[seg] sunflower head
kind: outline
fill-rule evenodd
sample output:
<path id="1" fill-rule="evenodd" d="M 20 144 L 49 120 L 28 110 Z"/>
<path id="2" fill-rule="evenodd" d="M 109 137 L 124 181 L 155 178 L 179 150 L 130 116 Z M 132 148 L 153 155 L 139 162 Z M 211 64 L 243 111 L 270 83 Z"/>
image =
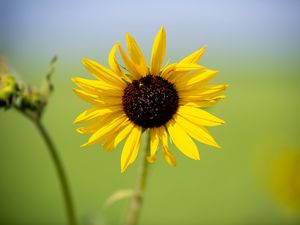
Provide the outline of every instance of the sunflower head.
<path id="1" fill-rule="evenodd" d="M 126 46 L 128 50 L 128 55 L 124 50 L 119 42 L 114 45 L 108 57 L 109 69 L 94 61 L 87 59 L 83 59 L 83 64 L 97 80 L 90 80 L 78 77 L 71 79 L 82 89 L 73 89 L 75 93 L 85 101 L 93 105 L 77 117 L 74 123 L 84 123 L 85 125 L 77 129 L 78 133 L 91 135 L 88 141 L 82 146 L 88 146 L 100 142 L 105 149 L 112 151 L 121 141 L 125 139 L 121 157 L 121 172 L 125 171 L 129 165 L 134 162 L 138 154 L 143 131 L 150 128 L 150 149 L 148 161 L 153 163 L 156 158 L 156 153 L 161 144 L 163 156 L 170 165 L 175 166 L 176 161 L 169 147 L 170 139 L 182 153 L 195 160 L 200 160 L 199 152 L 193 139 L 215 147 L 219 146 L 204 126 L 215 126 L 223 124 L 222 120 L 201 109 L 215 104 L 225 96 L 219 95 L 226 89 L 227 85 L 214 85 L 208 83 L 218 72 L 197 64 L 207 47 L 202 48 L 177 63 L 169 64 L 163 67 L 166 45 L 166 32 L 162 26 L 153 43 L 150 66 L 149 67 L 143 54 L 137 43 L 131 35 L 126 34 Z M 124 67 L 117 60 L 116 51 L 119 51 Z"/>
<path id="2" fill-rule="evenodd" d="M 123 107 L 124 111 L 130 120 L 139 126 L 146 128 L 160 127 L 167 123 L 173 116 L 176 112 L 178 108 L 179 97 L 175 88 L 173 84 L 159 76 L 154 76 L 148 75 L 138 80 L 134 80 L 133 82 L 128 84 L 124 90 L 124 94 L 122 98 Z M 161 107 L 162 104 L 165 107 Z"/>

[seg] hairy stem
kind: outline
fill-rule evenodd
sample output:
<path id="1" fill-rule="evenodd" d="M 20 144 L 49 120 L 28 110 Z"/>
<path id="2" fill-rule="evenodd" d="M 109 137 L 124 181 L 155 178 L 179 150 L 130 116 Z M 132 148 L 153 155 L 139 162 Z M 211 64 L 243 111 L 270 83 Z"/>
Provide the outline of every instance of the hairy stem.
<path id="1" fill-rule="evenodd" d="M 136 193 L 132 198 L 129 208 L 127 216 L 124 224 L 127 225 L 135 225 L 139 222 L 138 221 L 141 211 L 143 204 L 144 195 L 147 178 L 148 167 L 147 156 L 150 151 L 150 129 L 148 129 L 146 135 L 146 142 L 145 149 L 141 152 L 142 156 L 142 160 L 140 168 L 138 172 L 137 183 L 135 189 L 135 193 Z"/>
<path id="2" fill-rule="evenodd" d="M 66 174 L 64 169 L 63 164 L 60 158 L 57 150 L 53 142 L 44 126 L 40 120 L 35 120 L 35 124 L 43 139 L 49 151 L 51 158 L 56 169 L 57 175 L 60 182 L 60 185 L 64 200 L 65 207 L 69 225 L 77 225 L 76 217 L 73 202 L 71 193 L 69 185 Z"/>

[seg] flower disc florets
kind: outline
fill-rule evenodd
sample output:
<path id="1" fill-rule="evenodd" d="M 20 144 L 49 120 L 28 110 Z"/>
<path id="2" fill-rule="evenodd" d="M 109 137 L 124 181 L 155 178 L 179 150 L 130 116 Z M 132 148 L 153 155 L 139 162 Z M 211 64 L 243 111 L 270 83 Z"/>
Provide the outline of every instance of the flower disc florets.
<path id="1" fill-rule="evenodd" d="M 159 127 L 167 123 L 173 116 L 176 112 L 178 108 L 179 97 L 175 88 L 173 84 L 159 76 L 153 76 L 149 75 L 138 80 L 134 80 L 133 82 L 128 84 L 124 91 L 122 99 L 123 107 L 124 111 L 130 120 L 140 127 L 146 128 Z"/>

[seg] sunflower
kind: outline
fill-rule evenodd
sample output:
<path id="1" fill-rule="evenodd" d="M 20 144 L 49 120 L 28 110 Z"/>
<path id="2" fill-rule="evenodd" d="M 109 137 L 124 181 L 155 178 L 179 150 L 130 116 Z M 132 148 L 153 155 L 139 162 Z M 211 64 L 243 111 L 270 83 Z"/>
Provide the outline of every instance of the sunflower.
<path id="1" fill-rule="evenodd" d="M 216 75 L 218 71 L 210 70 L 197 63 L 205 51 L 206 47 L 202 48 L 183 59 L 178 63 L 163 65 L 166 48 L 166 34 L 163 25 L 155 38 L 153 45 L 150 67 L 148 67 L 145 57 L 133 37 L 126 33 L 126 44 L 129 55 L 125 52 L 118 41 L 113 47 L 108 58 L 109 69 L 89 59 L 81 60 L 84 66 L 97 80 L 90 80 L 77 77 L 71 80 L 82 90 L 73 89 L 78 96 L 93 106 L 82 113 L 75 119 L 74 123 L 82 123 L 86 125 L 77 129 L 78 133 L 91 135 L 87 142 L 81 146 L 89 146 L 100 142 L 105 149 L 112 151 L 122 140 L 126 139 L 124 145 L 121 156 L 121 172 L 125 171 L 136 159 L 140 148 L 142 134 L 145 130 L 150 129 L 150 148 L 148 161 L 153 163 L 156 159 L 156 153 L 161 142 L 163 156 L 169 165 L 176 166 L 176 161 L 172 152 L 169 147 L 169 140 L 185 155 L 190 158 L 196 160 L 200 159 L 197 147 L 193 140 L 194 139 L 208 145 L 219 148 L 219 146 L 204 126 L 217 126 L 225 123 L 222 120 L 201 109 L 215 104 L 225 96 L 219 95 L 226 89 L 227 85 L 216 85 L 208 84 L 208 81 Z M 118 63 L 116 54 L 118 50 L 125 66 L 122 66 Z"/>

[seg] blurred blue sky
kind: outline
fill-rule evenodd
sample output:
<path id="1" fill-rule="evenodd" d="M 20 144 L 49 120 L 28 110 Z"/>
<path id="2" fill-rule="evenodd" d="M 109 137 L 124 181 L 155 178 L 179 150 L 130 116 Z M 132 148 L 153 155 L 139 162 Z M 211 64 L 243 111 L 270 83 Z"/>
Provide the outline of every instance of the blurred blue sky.
<path id="1" fill-rule="evenodd" d="M 201 43 L 196 43 L 195 47 L 209 40 L 219 42 L 232 47 L 247 44 L 264 43 L 266 48 L 274 44 L 279 48 L 288 47 L 300 38 L 299 23 L 300 25 L 300 1 L 262 1 L 258 0 L 250 1 L 194 1 L 190 0 L 184 1 L 162 1 L 158 0 L 148 1 L 139 1 L 135 0 L 121 1 L 39 1 L 32 0 L 20 1 L 1 0 L 1 12 L 0 17 L 1 25 L 1 51 L 17 52 L 30 50 L 36 53 L 41 53 L 45 51 L 62 50 L 76 51 L 102 45 L 101 42 L 110 44 L 124 37 L 125 32 L 130 32 L 142 42 L 146 42 L 147 49 L 151 45 L 153 36 L 163 23 L 166 27 L 168 34 L 173 37 L 167 41 L 193 44 L 197 38 Z"/>

